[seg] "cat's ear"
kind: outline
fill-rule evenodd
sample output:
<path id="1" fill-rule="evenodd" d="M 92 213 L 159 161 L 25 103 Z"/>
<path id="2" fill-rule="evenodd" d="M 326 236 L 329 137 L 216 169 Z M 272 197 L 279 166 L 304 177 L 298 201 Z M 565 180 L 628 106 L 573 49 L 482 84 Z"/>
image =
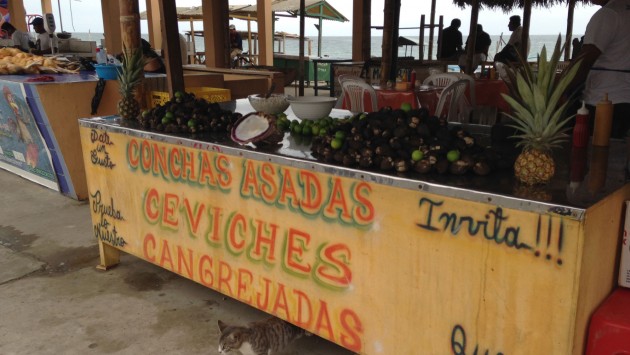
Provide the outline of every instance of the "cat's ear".
<path id="1" fill-rule="evenodd" d="M 227 328 L 228 325 L 220 320 L 218 320 L 218 326 L 219 328 L 221 333 L 223 333 L 224 329 Z"/>

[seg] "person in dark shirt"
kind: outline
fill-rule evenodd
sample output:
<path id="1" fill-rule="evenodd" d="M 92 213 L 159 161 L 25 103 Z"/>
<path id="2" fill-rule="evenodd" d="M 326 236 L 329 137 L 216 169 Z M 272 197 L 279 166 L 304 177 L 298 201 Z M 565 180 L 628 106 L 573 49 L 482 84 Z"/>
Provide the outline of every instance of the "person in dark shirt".
<path id="1" fill-rule="evenodd" d="M 231 49 L 230 57 L 233 58 L 237 56 L 242 53 L 243 49 L 242 38 L 239 32 L 236 30 L 235 25 L 231 24 L 229 27 L 230 45 L 230 51 Z"/>
<path id="2" fill-rule="evenodd" d="M 440 44 L 440 52 L 438 55 L 438 59 L 447 60 L 456 60 L 463 50 L 462 47 L 463 42 L 462 37 L 462 33 L 458 30 L 461 25 L 461 21 L 456 18 L 451 21 L 451 25 L 445 28 L 442 32 Z"/>
<path id="3" fill-rule="evenodd" d="M 488 51 L 491 44 L 491 39 L 488 33 L 484 32 L 481 24 L 477 24 L 477 25 L 474 54 L 473 59 L 473 67 L 472 69 L 473 73 L 477 66 L 487 60 L 488 55 Z M 466 53 L 464 53 L 459 58 L 459 65 L 465 72 Z M 471 37 L 469 36 L 466 42 L 465 52 L 467 51 L 468 47 L 468 41 Z"/>

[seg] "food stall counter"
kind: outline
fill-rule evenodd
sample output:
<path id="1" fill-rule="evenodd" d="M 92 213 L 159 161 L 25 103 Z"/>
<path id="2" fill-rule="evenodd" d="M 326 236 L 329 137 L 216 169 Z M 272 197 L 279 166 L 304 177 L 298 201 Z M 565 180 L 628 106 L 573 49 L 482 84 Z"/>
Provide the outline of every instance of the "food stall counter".
<path id="1" fill-rule="evenodd" d="M 120 251 L 132 254 L 296 325 L 360 354 L 414 353 L 421 347 L 425 353 L 476 352 L 523 354 L 582 354 L 589 316 L 613 288 L 623 201 L 630 198 L 630 186 L 625 183 L 626 144 L 615 142 L 605 151 L 560 152 L 555 178 L 547 187 L 529 189 L 516 185 L 511 172 L 501 171 L 485 176 L 378 172 L 347 168 L 316 161 L 308 142 L 287 134 L 277 146 L 236 145 L 226 134 L 193 137 L 145 131 L 121 124 L 117 116 L 79 120 L 95 235 L 101 250 L 101 269 L 118 264 Z M 575 153 L 588 167 L 578 174 L 569 162 Z M 237 100 L 236 111 L 246 113 L 253 111 L 246 100 Z M 472 133 L 484 135 L 484 127 L 466 126 Z M 344 117 L 350 112 L 334 109 L 331 116 Z"/>

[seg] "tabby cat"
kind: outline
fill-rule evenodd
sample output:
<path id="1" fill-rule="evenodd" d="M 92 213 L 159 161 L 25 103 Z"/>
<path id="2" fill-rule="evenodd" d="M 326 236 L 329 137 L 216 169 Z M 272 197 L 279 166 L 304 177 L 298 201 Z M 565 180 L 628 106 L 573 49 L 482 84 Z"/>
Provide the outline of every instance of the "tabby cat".
<path id="1" fill-rule="evenodd" d="M 299 338 L 303 335 L 311 335 L 302 329 L 280 319 L 274 317 L 264 320 L 250 323 L 247 327 L 233 325 L 229 325 L 219 320 L 218 324 L 221 334 L 218 350 L 220 354 L 226 354 L 231 351 L 238 350 L 244 355 L 270 355 L 279 352 L 294 340 Z"/>

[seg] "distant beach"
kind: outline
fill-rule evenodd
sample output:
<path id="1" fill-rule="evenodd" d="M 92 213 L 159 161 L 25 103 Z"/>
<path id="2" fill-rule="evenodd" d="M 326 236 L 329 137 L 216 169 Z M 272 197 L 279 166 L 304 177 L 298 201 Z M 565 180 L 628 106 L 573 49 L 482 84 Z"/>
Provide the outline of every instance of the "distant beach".
<path id="1" fill-rule="evenodd" d="M 335 59 L 351 59 L 352 36 L 322 36 L 322 56 Z M 531 47 L 529 55 L 530 60 L 535 59 L 545 45 L 548 51 L 552 51 L 555 45 L 558 35 L 530 35 L 531 43 Z M 73 33 L 73 37 L 78 39 L 96 41 L 98 45 L 103 37 L 102 33 L 84 33 L 79 32 Z M 371 43 L 371 53 L 373 57 L 382 57 L 381 47 L 382 41 L 382 36 L 373 36 Z M 299 41 L 294 39 L 287 39 L 285 46 L 285 54 L 292 55 L 299 55 Z M 417 59 L 419 55 L 419 46 L 408 46 L 408 48 L 400 47 L 398 53 L 399 57 L 408 56 L 412 56 Z M 497 44 L 502 37 L 495 35 L 491 36 L 492 42 L 489 52 L 491 59 L 497 51 Z M 317 37 L 308 37 L 312 40 L 311 57 L 317 57 Z M 203 38 L 195 37 L 195 46 L 197 51 L 203 51 L 204 47 Z M 428 52 L 428 37 L 425 37 L 425 60 Z M 417 43 L 419 37 L 405 36 L 407 38 Z M 243 38 L 244 51 L 248 51 L 247 44 L 247 39 Z M 434 58 L 437 50 L 437 44 L 434 40 L 433 54 Z M 509 33 L 503 35 L 502 39 L 505 43 L 509 38 Z M 277 41 L 274 46 L 274 51 L 279 50 Z M 573 38 L 580 38 L 582 34 L 574 34 Z M 143 34 L 142 37 L 148 40 L 148 34 Z M 306 47 L 304 53 L 308 53 Z"/>

